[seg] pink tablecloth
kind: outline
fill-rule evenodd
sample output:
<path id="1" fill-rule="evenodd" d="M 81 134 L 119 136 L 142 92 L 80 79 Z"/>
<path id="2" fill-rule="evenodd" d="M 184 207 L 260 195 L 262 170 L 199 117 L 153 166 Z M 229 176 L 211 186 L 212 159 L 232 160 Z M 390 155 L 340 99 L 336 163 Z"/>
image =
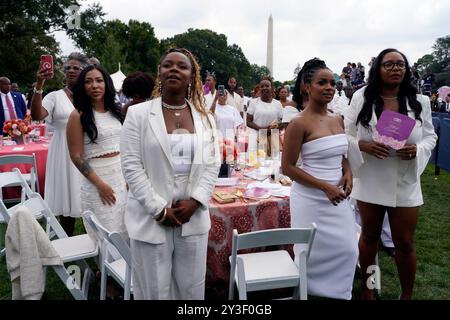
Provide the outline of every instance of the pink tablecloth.
<path id="1" fill-rule="evenodd" d="M 230 265 L 229 261 L 229 257 L 231 253 L 232 239 L 232 230 L 236 229 L 241 233 L 258 230 L 278 228 L 290 228 L 290 219 L 289 198 L 280 198 L 272 197 L 265 200 L 244 202 L 243 200 L 236 200 L 236 202 L 229 204 L 219 204 L 214 200 L 210 201 L 211 230 L 209 234 L 207 264 L 206 289 L 208 294 L 216 298 L 227 298 Z M 235 191 L 235 188 L 216 187 L 216 191 Z M 292 252 L 292 246 L 287 248 Z"/>
<path id="2" fill-rule="evenodd" d="M 7 146 L 0 147 L 0 156 L 20 154 L 25 155 L 30 155 L 34 153 L 36 157 L 37 169 L 37 173 L 39 181 L 39 190 L 41 195 L 44 196 L 45 177 L 47 156 L 48 152 L 49 143 L 48 141 L 44 141 L 39 143 L 31 142 L 28 144 L 21 145 Z M 0 165 L 0 172 L 10 171 L 16 167 L 24 173 L 30 171 L 31 165 L 19 164 Z M 4 188 L 3 193 L 4 199 L 12 198 L 16 198 L 20 197 L 20 192 L 18 188 Z"/>

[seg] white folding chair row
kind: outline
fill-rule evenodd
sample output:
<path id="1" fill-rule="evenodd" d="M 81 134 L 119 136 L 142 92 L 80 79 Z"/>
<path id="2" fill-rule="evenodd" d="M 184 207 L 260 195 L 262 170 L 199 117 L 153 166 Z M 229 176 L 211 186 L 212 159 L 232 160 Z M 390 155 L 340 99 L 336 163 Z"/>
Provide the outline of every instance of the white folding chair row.
<path id="1" fill-rule="evenodd" d="M 19 206 L 23 202 L 30 196 L 33 192 L 18 168 L 14 168 L 11 172 L 6 172 L 0 173 L 0 210 L 3 214 L 0 214 L 0 224 L 7 224 L 9 221 L 9 216 L 7 213 L 8 210 L 1 196 L 2 192 L 1 188 L 8 186 L 21 186 L 21 195 L 20 202 L 15 207 Z M 0 249 L 0 258 L 5 255 L 5 248 Z M 36 219 L 41 219 L 44 215 L 41 213 L 37 213 Z M 3 241 L 4 235 L 1 231 L 0 236 Z"/>
<path id="2" fill-rule="evenodd" d="M 31 166 L 30 173 L 22 173 L 25 180 L 30 187 L 33 192 L 39 192 L 39 183 L 37 173 L 37 166 L 35 154 L 34 153 L 31 155 L 10 155 L 0 156 L 0 165 L 17 164 L 30 164 Z M 0 199 L 4 198 L 3 197 L 2 192 L 2 188 L 7 187 L 16 187 L 22 185 L 16 181 L 15 176 L 13 172 L 0 172 Z M 5 199 L 4 203 L 23 201 L 24 198 L 22 193 L 22 197 L 18 199 Z"/>
<path id="3" fill-rule="evenodd" d="M 229 298 L 231 301 L 234 297 L 234 285 L 236 283 L 239 294 L 239 300 L 247 300 L 247 292 L 280 288 L 294 287 L 294 298 L 298 298 L 303 300 L 307 300 L 307 272 L 306 263 L 310 253 L 316 230 L 316 225 L 312 223 L 311 228 L 283 228 L 257 231 L 239 234 L 235 228 L 233 231 L 232 250 L 230 258 L 231 266 L 229 284 Z M 286 250 L 269 251 L 252 253 L 238 254 L 239 250 L 262 247 L 273 246 L 292 244 L 303 245 L 299 253 L 298 267 Z"/>
<path id="4" fill-rule="evenodd" d="M 85 211 L 82 216 L 85 220 L 94 231 L 100 243 L 100 259 L 101 281 L 101 286 L 100 299 L 105 301 L 106 295 L 106 288 L 108 275 L 112 276 L 124 289 L 124 300 L 130 300 L 130 295 L 133 291 L 132 276 L 132 265 L 131 252 L 129 247 L 120 234 L 116 232 L 111 232 L 101 225 L 95 215 L 90 211 Z"/>
<path id="5" fill-rule="evenodd" d="M 46 203 L 38 193 L 31 193 L 29 198 L 22 203 L 8 209 L 1 202 L 0 211 L 6 222 L 10 221 L 10 218 L 17 208 L 23 205 L 30 209 L 35 217 L 44 216 L 47 222 L 47 231 L 55 231 L 56 239 L 51 241 L 52 244 L 64 263 L 74 262 L 79 267 L 81 283 L 77 283 L 76 279 L 72 276 L 65 266 L 52 266 L 52 267 L 76 300 L 86 300 L 88 296 L 89 284 L 91 277 L 93 274 L 85 259 L 98 256 L 98 248 L 96 242 L 91 239 L 87 234 L 69 237 L 61 226 L 51 210 Z"/>

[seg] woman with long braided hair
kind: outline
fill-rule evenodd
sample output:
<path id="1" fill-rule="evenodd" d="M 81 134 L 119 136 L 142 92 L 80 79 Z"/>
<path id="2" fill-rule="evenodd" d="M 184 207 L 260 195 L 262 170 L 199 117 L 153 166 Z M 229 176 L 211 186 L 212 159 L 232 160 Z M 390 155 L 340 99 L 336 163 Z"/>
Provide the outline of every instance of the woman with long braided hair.
<path id="1" fill-rule="evenodd" d="M 291 121 L 286 131 L 282 159 L 282 171 L 294 181 L 291 191 L 290 201 L 291 223 L 292 227 L 309 227 L 313 222 L 318 226 L 310 255 L 307 262 L 308 294 L 312 295 L 337 299 L 351 299 L 354 273 L 358 254 L 354 215 L 347 200 L 352 188 L 352 174 L 347 160 L 344 156 L 349 148 L 342 118 L 327 111 L 327 105 L 333 98 L 335 91 L 335 81 L 332 73 L 321 59 L 314 58 L 305 63 L 301 77 L 297 82 L 303 82 L 308 101 L 308 107 Z M 294 251 L 297 262 L 301 248 L 295 246 Z M 296 165 L 301 150 L 302 165 Z"/>
<path id="2" fill-rule="evenodd" d="M 216 182 L 220 165 L 220 159 L 214 119 L 205 109 L 200 72 L 200 67 L 191 53 L 185 49 L 170 49 L 161 58 L 152 100 L 129 107 L 123 129 L 121 140 L 122 166 L 124 175 L 130 190 L 125 216 L 125 224 L 131 240 L 131 249 L 134 266 L 133 270 L 134 292 L 135 299 L 204 299 L 207 245 L 210 226 L 208 204 Z"/>

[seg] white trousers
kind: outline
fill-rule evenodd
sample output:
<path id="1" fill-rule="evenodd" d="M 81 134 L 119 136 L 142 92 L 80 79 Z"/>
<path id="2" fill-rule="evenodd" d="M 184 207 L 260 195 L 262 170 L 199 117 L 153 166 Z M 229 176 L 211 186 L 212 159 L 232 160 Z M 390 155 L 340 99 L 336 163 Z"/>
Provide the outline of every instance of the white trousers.
<path id="1" fill-rule="evenodd" d="M 166 242 L 162 244 L 152 244 L 131 239 L 131 251 L 133 262 L 133 280 L 134 298 L 137 300 L 203 300 L 205 293 L 206 259 L 207 253 L 208 233 L 183 237 L 181 235 L 181 228 L 166 228 Z"/>

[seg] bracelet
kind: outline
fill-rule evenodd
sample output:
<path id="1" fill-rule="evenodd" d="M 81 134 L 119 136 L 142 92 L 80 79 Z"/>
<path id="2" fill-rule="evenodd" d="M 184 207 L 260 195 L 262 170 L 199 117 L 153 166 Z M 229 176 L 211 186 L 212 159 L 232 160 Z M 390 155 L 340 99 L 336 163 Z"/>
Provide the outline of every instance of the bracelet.
<path id="1" fill-rule="evenodd" d="M 160 224 L 161 224 L 165 221 L 167 212 L 167 208 L 164 208 L 164 210 L 163 214 L 159 215 L 162 216 L 155 220 Z"/>
<path id="2" fill-rule="evenodd" d="M 33 93 L 38 94 L 43 94 L 43 89 L 38 90 L 35 88 L 33 88 Z"/>

